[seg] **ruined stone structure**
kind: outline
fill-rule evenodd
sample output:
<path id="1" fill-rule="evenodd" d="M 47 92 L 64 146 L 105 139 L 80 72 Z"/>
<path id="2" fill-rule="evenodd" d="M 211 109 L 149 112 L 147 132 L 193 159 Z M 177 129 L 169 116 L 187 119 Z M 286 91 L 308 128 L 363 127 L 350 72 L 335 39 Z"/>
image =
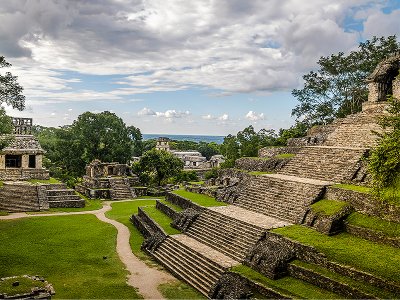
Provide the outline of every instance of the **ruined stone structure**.
<path id="1" fill-rule="evenodd" d="M 90 164 L 86 166 L 86 174 L 83 178 L 83 183 L 76 186 L 76 190 L 85 195 L 91 198 L 97 198 L 118 200 L 136 198 L 134 187 L 138 185 L 139 181 L 137 176 L 131 172 L 131 170 L 129 166 L 125 164 L 120 164 L 116 162 L 109 163 L 98 160 L 94 160 Z"/>
<path id="2" fill-rule="evenodd" d="M 4 181 L 3 185 L 0 189 L 0 209 L 11 212 L 26 211 L 37 211 L 44 210 L 55 207 L 85 207 L 85 201 L 78 196 L 74 190 L 70 189 L 64 184 L 50 184 L 40 183 L 34 184 L 26 180 L 45 180 L 49 179 L 49 171 L 42 167 L 43 156 L 45 152 L 38 141 L 32 134 L 32 119 L 28 118 L 13 118 L 14 132 L 11 143 L 0 152 L 0 180 Z"/>
<path id="3" fill-rule="evenodd" d="M 203 157 L 200 152 L 192 150 L 185 151 L 181 151 L 171 150 L 169 145 L 170 139 L 165 137 L 161 137 L 157 140 L 156 147 L 157 150 L 162 150 L 170 152 L 177 157 L 181 159 L 184 163 L 184 169 L 189 170 L 199 170 L 210 169 L 215 167 L 219 167 L 222 162 L 226 161 L 222 155 L 215 155 L 211 157 L 209 161 L 207 161 L 206 157 Z"/>
<path id="4" fill-rule="evenodd" d="M 45 152 L 41 147 L 38 141 L 31 133 L 32 119 L 20 118 L 13 118 L 14 132 L 11 143 L 0 152 L 0 180 L 15 180 L 38 179 L 48 179 L 49 175 L 48 171 L 42 167 L 42 163 L 43 155 Z"/>
<path id="5" fill-rule="evenodd" d="M 339 120 L 324 128 L 313 129 L 307 137 L 290 141 L 287 149 L 262 149 L 259 156 L 272 157 L 284 153 L 296 154 L 272 174 L 253 175 L 244 171 L 230 169 L 220 172 L 218 179 L 212 182 L 217 200 L 227 202 L 227 206 L 203 207 L 174 193 L 168 193 L 166 201 L 181 207 L 184 211 L 178 212 L 166 203 L 157 204 L 157 208 L 173 219 L 172 225 L 183 233 L 168 236 L 144 210 L 132 217 L 132 221 L 147 238 L 142 247 L 176 276 L 184 280 L 208 297 L 214 299 L 230 299 L 258 297 L 289 299 L 300 297 L 270 286 L 263 285 L 255 279 L 232 271 L 231 267 L 242 264 L 273 280 L 288 275 L 348 298 L 391 298 L 400 295 L 400 284 L 331 260 L 315 248 L 294 241 L 271 231 L 271 229 L 295 224 L 301 224 L 311 227 L 325 234 L 333 234 L 343 229 L 360 237 L 398 247 L 400 239 L 382 236 L 365 229 L 347 224 L 343 220 L 352 210 L 398 222 L 400 214 L 398 207 L 388 204 L 384 205 L 357 192 L 344 191 L 335 187 L 334 183 L 355 183 L 361 185 L 368 181 L 364 160 L 369 154 L 369 150 L 376 145 L 376 137 L 370 130 L 379 130 L 375 117 L 384 114 L 386 93 L 397 93 L 398 84 L 399 54 L 381 63 L 369 78 L 371 95 L 362 112 Z M 348 203 L 331 216 L 321 216 L 313 211 L 312 204 L 321 201 L 342 200 Z M 190 187 L 191 192 L 208 193 L 209 189 L 201 187 Z M 359 286 L 357 282 L 367 283 L 373 288 L 367 291 Z M 329 272 L 337 275 L 329 276 Z M 247 165 L 253 164 L 243 161 Z"/>

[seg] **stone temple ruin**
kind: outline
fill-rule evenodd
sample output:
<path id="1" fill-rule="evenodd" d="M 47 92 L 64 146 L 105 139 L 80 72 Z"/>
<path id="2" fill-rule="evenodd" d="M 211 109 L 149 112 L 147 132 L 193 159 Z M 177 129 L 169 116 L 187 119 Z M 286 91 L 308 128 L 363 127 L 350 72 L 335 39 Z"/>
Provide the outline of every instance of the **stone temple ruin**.
<path id="1" fill-rule="evenodd" d="M 42 159 L 45 152 L 40 145 L 38 141 L 32 134 L 32 119 L 28 118 L 13 118 L 14 131 L 12 137 L 11 143 L 0 152 L 0 180 L 4 181 L 3 185 L 0 189 L 0 210 L 13 212 L 20 211 L 35 211 L 44 210 L 55 207 L 83 207 L 85 203 L 72 189 L 68 189 L 65 184 L 50 184 L 32 183 L 28 180 L 49 180 L 49 171 L 42 167 Z"/>
<path id="2" fill-rule="evenodd" d="M 156 207 L 173 219 L 172 226 L 180 230 L 181 234 L 168 235 L 144 209 L 139 209 L 138 214 L 132 216 L 131 220 L 147 239 L 141 247 L 175 275 L 184 280 L 209 298 L 222 299 L 250 298 L 254 294 L 258 298 L 296 298 L 296 295 L 287 294 L 282 288 L 267 287 L 254 280 L 230 269 L 241 264 L 258 272 L 272 280 L 288 275 L 348 298 L 377 298 L 356 285 L 343 284 L 337 277 L 344 277 L 347 281 L 369 283 L 376 291 L 389 293 L 393 297 L 400 295 L 400 284 L 352 267 L 337 263 L 315 248 L 295 241 L 272 231 L 273 229 L 296 224 L 300 224 L 313 228 L 322 233 L 330 235 L 345 230 L 351 235 L 400 247 L 400 239 L 392 240 L 375 235 L 366 229 L 352 227 L 346 223 L 345 218 L 352 211 L 400 223 L 400 207 L 377 201 L 367 194 L 339 188 L 335 183 L 366 184 L 369 179 L 364 160 L 377 142 L 372 130 L 380 131 L 380 127 L 376 123 L 376 117 L 385 113 L 386 97 L 389 92 L 400 99 L 399 77 L 400 53 L 379 64 L 374 72 L 368 78 L 370 93 L 368 102 L 364 103 L 362 112 L 336 120 L 333 124 L 310 131 L 308 137 L 290 140 L 287 148 L 263 149 L 260 154 L 276 158 L 279 153 L 294 153 L 293 157 L 282 162 L 266 165 L 275 173 L 255 175 L 235 169 L 227 169 L 220 172 L 219 178 L 202 187 L 194 189 L 188 186 L 188 190 L 215 196 L 220 201 L 229 205 L 214 207 L 203 207 L 173 192 L 166 196 L 167 202 L 158 202 Z M 313 204 L 325 200 L 343 200 L 347 204 L 333 215 L 316 214 L 313 209 Z M 184 211 L 177 211 L 168 202 L 181 207 Z M 332 272 L 336 277 L 327 277 Z"/>
<path id="3" fill-rule="evenodd" d="M 207 158 L 203 156 L 200 152 L 192 150 L 184 151 L 171 150 L 169 145 L 170 139 L 165 137 L 160 137 L 156 143 L 156 150 L 162 150 L 170 152 L 177 157 L 181 159 L 184 163 L 184 169 L 189 170 L 205 170 L 220 166 L 225 160 L 222 155 L 214 155 L 207 162 Z"/>
<path id="4" fill-rule="evenodd" d="M 76 186 L 76 190 L 85 195 L 91 198 L 121 200 L 135 198 L 140 191 L 135 191 L 134 187 L 138 185 L 139 181 L 138 177 L 134 174 L 132 172 L 128 165 L 116 163 L 104 163 L 99 160 L 95 160 L 86 167 L 86 174 L 83 178 L 83 183 Z"/>

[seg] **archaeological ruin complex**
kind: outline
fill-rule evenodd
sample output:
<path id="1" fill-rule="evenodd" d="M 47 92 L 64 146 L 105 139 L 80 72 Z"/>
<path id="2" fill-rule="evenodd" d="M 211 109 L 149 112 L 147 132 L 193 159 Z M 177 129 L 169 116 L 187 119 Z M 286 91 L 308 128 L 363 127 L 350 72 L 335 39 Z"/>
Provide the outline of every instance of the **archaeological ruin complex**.
<path id="1" fill-rule="evenodd" d="M 377 138 L 373 131 L 380 131 L 376 118 L 385 113 L 387 95 L 391 94 L 400 99 L 400 53 L 380 63 L 368 79 L 370 93 L 368 102 L 364 103 L 362 112 L 340 119 L 327 126 L 311 129 L 307 137 L 289 140 L 288 147 L 260 149 L 260 155 L 263 159 L 243 159 L 238 168 L 221 170 L 218 179 L 214 179 L 201 186 L 188 185 L 185 190 L 215 197 L 223 206 L 208 207 L 202 206 L 176 192 L 169 193 L 166 198 L 167 202 L 157 202 L 157 208 L 172 218 L 172 226 L 182 233 L 170 235 L 142 208 L 130 219 L 146 238 L 142 248 L 176 276 L 184 280 L 206 296 L 213 299 L 270 298 L 288 299 L 300 297 L 283 287 L 274 286 L 274 280 L 288 276 L 322 289 L 336 293 L 336 297 L 353 298 L 392 298 L 400 295 L 400 283 L 336 261 L 321 250 L 289 238 L 282 234 L 282 229 L 294 225 L 302 225 L 303 231 L 312 228 L 323 235 L 334 235 L 341 232 L 347 232 L 349 236 L 400 247 L 400 239 L 381 236 L 367 229 L 351 225 L 346 221 L 349 214 L 355 212 L 393 222 L 400 222 L 400 207 L 378 201 L 368 194 L 342 188 L 339 184 L 366 185 L 369 179 L 365 159 L 376 145 Z M 333 202 L 343 205 L 330 215 L 317 212 L 314 205 Z M 254 277 L 234 270 L 239 269 L 260 274 Z M 252 174 L 253 170 L 265 173 Z M 166 143 L 159 146 L 166 149 Z"/>

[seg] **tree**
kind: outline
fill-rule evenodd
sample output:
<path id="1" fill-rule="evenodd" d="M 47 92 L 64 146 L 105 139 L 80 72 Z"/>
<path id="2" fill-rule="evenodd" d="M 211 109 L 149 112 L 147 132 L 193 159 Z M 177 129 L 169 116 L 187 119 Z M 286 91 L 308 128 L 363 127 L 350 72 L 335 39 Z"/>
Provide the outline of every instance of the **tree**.
<path id="1" fill-rule="evenodd" d="M 138 134 L 137 130 L 127 127 L 121 118 L 112 113 L 106 111 L 98 114 L 87 112 L 82 114 L 74 121 L 72 125 L 55 128 L 40 129 L 37 134 L 42 146 L 47 152 L 47 156 L 50 160 L 49 164 L 52 170 L 62 177 L 78 177 L 84 174 L 85 166 L 95 159 L 100 159 L 101 161 L 126 163 L 131 159 L 134 143 L 132 139 L 132 134 Z"/>
<path id="2" fill-rule="evenodd" d="M 287 145 L 287 141 L 292 138 L 296 138 L 305 136 L 307 133 L 308 128 L 307 124 L 306 124 L 302 122 L 297 122 L 296 124 L 287 129 L 280 128 L 278 136 L 276 140 L 276 145 L 285 146 Z"/>
<path id="3" fill-rule="evenodd" d="M 0 136 L 1 134 L 0 143 L 0 150 L 9 145 L 12 140 L 12 137 L 8 134 L 11 134 L 13 130 L 13 126 L 12 121 L 10 117 L 6 115 L 4 108 L 0 107 Z"/>
<path id="4" fill-rule="evenodd" d="M 0 74 L 0 104 L 4 103 L 13 107 L 19 110 L 23 110 L 25 107 L 25 97 L 22 93 L 23 89 L 17 81 L 17 76 L 13 76 L 10 72 L 6 72 L 4 76 Z M 0 68 L 6 68 L 11 66 L 11 64 L 7 62 L 3 56 L 0 56 Z"/>
<path id="5" fill-rule="evenodd" d="M 142 135 L 140 129 L 135 127 L 136 126 L 130 126 L 127 128 L 130 139 L 133 141 L 132 155 L 136 157 L 141 156 L 143 152 L 143 146 Z"/>
<path id="6" fill-rule="evenodd" d="M 219 149 L 219 145 L 214 142 L 212 142 L 208 143 L 202 141 L 198 143 L 197 149 L 202 155 L 202 156 L 206 157 L 207 161 L 208 159 L 209 161 L 212 156 L 220 153 Z"/>
<path id="7" fill-rule="evenodd" d="M 379 138 L 379 145 L 373 150 L 369 159 L 369 170 L 372 176 L 373 190 L 379 196 L 383 198 L 396 199 L 397 203 L 400 199 L 400 119 L 400 100 L 392 97 L 388 100 L 390 104 L 388 110 L 389 114 L 380 118 L 379 122 L 383 129 L 383 133 L 378 134 Z"/>
<path id="8" fill-rule="evenodd" d="M 326 124 L 331 122 L 338 117 L 343 117 L 360 111 L 362 102 L 366 101 L 368 96 L 367 86 L 365 80 L 367 76 L 371 73 L 379 62 L 389 55 L 400 50 L 400 45 L 394 36 L 380 38 L 374 37 L 370 40 L 359 44 L 358 50 L 353 51 L 346 55 L 342 52 L 325 57 L 321 57 L 318 62 L 319 68 L 317 71 L 312 71 L 303 76 L 304 86 L 302 89 L 293 89 L 292 94 L 300 102 L 292 111 L 292 116 L 305 123 L 310 127 L 316 124 Z"/>
<path id="9" fill-rule="evenodd" d="M 179 175 L 183 168 L 184 164 L 181 160 L 169 152 L 161 150 L 152 149 L 144 153 L 139 162 L 138 170 L 142 172 L 146 172 L 154 175 L 159 187 L 167 178 Z"/>

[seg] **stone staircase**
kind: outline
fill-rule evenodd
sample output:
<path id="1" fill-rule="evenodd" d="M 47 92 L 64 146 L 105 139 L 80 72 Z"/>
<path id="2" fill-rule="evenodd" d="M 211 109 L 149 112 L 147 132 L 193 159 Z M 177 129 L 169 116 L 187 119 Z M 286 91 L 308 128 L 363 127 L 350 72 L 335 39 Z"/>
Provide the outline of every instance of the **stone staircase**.
<path id="1" fill-rule="evenodd" d="M 51 184 L 46 186 L 46 194 L 49 205 L 50 208 L 67 207 L 85 207 L 85 202 L 80 196 L 76 194 L 74 190 L 67 187 L 66 184 Z"/>
<path id="2" fill-rule="evenodd" d="M 372 131 L 381 131 L 380 127 L 377 123 L 377 117 L 381 115 L 381 113 L 371 113 L 361 112 L 356 114 L 348 116 L 345 118 L 335 120 L 331 125 L 334 129 L 332 133 L 328 135 L 323 145 L 328 146 L 362 148 L 371 148 L 375 146 L 377 142 L 377 137 Z"/>
<path id="3" fill-rule="evenodd" d="M 309 205 L 316 201 L 321 197 L 325 187 L 329 182 L 314 180 L 309 180 L 292 176 L 288 176 L 276 174 L 266 174 L 268 175 L 256 176 L 243 187 L 239 196 L 233 204 L 249 210 L 257 212 L 265 215 L 295 223 L 301 224 Z"/>
<path id="4" fill-rule="evenodd" d="M 338 147 L 316 146 L 309 146 L 301 149 L 292 160 L 287 163 L 278 173 L 288 175 L 323 180 L 327 180 L 337 182 L 343 182 L 350 181 L 356 177 L 361 167 L 361 159 L 367 155 L 368 150 L 364 148 L 350 148 Z"/>
<path id="5" fill-rule="evenodd" d="M 40 205 L 38 197 L 38 192 L 36 186 L 28 183 L 22 182 L 13 182 L 9 183 L 4 181 L 3 187 L 0 188 L 0 210 L 11 212 L 34 211 L 40 211 Z"/>
<path id="6" fill-rule="evenodd" d="M 123 179 L 125 178 L 111 178 L 109 179 L 110 187 L 110 195 L 112 200 L 119 200 L 130 199 L 135 198 L 135 194 L 128 183 Z"/>
<path id="7" fill-rule="evenodd" d="M 210 210 L 205 210 L 188 229 L 185 234 L 207 245 L 240 262 L 243 261 L 248 251 L 260 238 L 265 230 L 264 229 L 247 223 Z"/>
<path id="8" fill-rule="evenodd" d="M 203 244 L 194 239 L 182 234 L 177 235 L 168 236 L 160 246 L 154 251 L 153 256 L 171 272 L 194 287 L 204 295 L 207 296 L 213 286 L 227 269 L 240 263 Z"/>

